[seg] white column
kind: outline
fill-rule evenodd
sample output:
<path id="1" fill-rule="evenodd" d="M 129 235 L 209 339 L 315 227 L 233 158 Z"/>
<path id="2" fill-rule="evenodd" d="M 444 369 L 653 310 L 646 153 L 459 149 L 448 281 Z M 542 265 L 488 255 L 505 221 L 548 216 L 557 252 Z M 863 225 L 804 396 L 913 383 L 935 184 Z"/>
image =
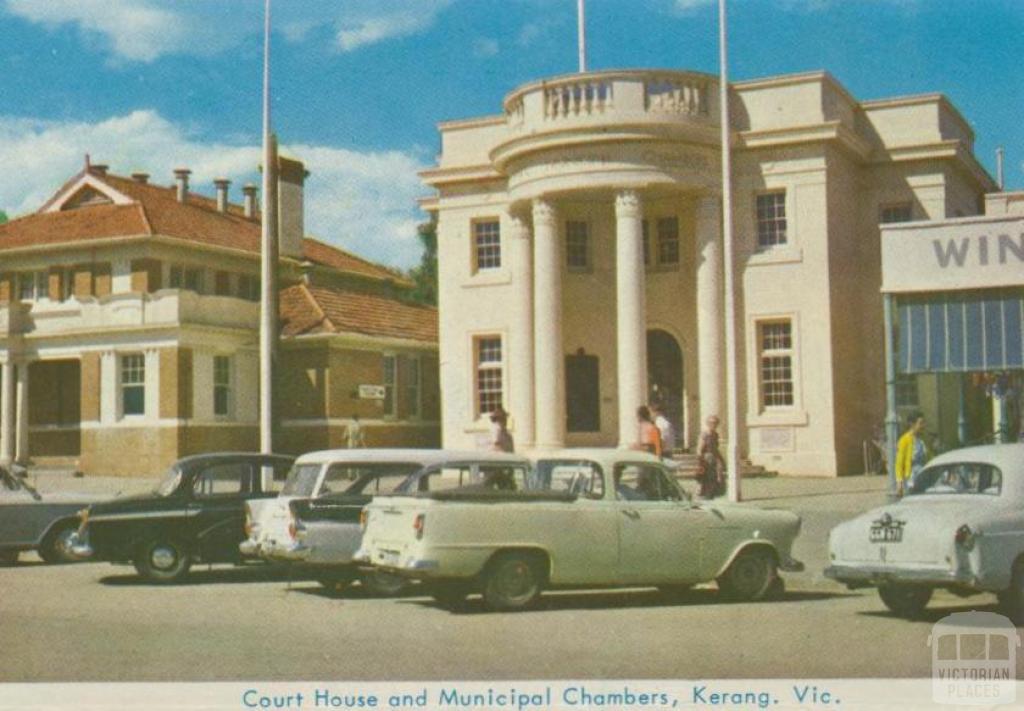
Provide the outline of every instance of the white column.
<path id="1" fill-rule="evenodd" d="M 16 428 L 15 461 L 22 464 L 27 464 L 29 459 L 29 395 L 28 391 L 29 383 L 29 365 L 26 361 L 17 366 L 18 374 L 16 385 Z"/>
<path id="2" fill-rule="evenodd" d="M 510 331 L 510 401 L 508 409 L 512 417 L 517 448 L 522 449 L 531 448 L 535 442 L 533 296 L 533 274 L 529 225 L 522 215 L 511 215 L 510 254 L 513 272 L 513 286 L 515 302 L 512 306 L 512 325 Z"/>
<path id="3" fill-rule="evenodd" d="M 144 391 L 145 403 L 144 402 L 145 417 L 149 422 L 154 422 L 160 419 L 160 356 L 159 351 L 155 349 L 146 349 L 144 353 L 145 377 Z"/>
<path id="4" fill-rule="evenodd" d="M 723 371 L 724 343 L 722 323 L 722 281 L 723 273 L 720 231 L 720 208 L 717 196 L 709 196 L 698 199 L 696 214 L 697 265 L 696 284 L 698 356 L 699 376 L 699 420 L 702 424 L 709 415 L 717 415 L 724 423 L 723 400 Z"/>
<path id="5" fill-rule="evenodd" d="M 14 460 L 15 446 L 14 440 L 15 436 L 15 370 L 13 361 L 9 359 L 2 364 L 2 382 L 0 382 L 0 465 L 8 465 Z"/>
<path id="6" fill-rule="evenodd" d="M 112 351 L 101 352 L 100 365 L 100 421 L 105 425 L 110 425 L 116 422 L 120 414 L 118 383 L 119 379 L 118 366 L 118 355 Z"/>
<path id="7" fill-rule="evenodd" d="M 562 254 L 558 234 L 556 210 L 552 204 L 542 199 L 536 199 L 533 203 L 534 245 L 534 342 L 536 447 L 542 449 L 558 448 L 565 445 L 566 416 L 561 292 Z"/>
<path id="8" fill-rule="evenodd" d="M 645 283 L 640 199 L 635 191 L 625 190 L 617 194 L 615 203 L 616 221 L 616 290 L 619 447 L 630 447 L 638 442 L 636 409 L 647 401 L 647 370 Z"/>

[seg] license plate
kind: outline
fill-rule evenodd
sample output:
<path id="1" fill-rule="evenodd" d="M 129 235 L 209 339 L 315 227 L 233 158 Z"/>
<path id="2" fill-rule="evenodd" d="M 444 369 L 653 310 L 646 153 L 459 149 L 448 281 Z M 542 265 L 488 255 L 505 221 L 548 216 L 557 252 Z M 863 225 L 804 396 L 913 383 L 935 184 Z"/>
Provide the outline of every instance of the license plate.
<path id="1" fill-rule="evenodd" d="M 375 562 L 380 565 L 393 567 L 397 567 L 400 559 L 400 552 L 392 550 L 382 550 L 377 555 L 377 559 Z"/>
<path id="2" fill-rule="evenodd" d="M 894 527 L 872 526 L 870 530 L 869 539 L 871 543 L 898 543 L 902 541 L 902 535 L 903 531 L 902 527 Z"/>

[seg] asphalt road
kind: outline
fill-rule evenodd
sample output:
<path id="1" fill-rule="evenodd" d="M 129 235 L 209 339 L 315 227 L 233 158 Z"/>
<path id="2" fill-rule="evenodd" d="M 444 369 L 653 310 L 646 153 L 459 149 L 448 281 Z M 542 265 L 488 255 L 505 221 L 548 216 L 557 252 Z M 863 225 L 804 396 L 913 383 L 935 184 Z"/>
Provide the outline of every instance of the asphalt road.
<path id="1" fill-rule="evenodd" d="M 827 530 L 839 521 L 884 499 L 879 481 L 860 479 L 843 482 L 759 484 L 747 490 L 759 505 L 791 508 L 804 515 L 804 528 L 793 553 L 807 563 L 807 572 L 789 576 L 787 594 L 778 602 L 731 604 L 720 601 L 714 587 L 698 588 L 682 599 L 670 599 L 653 590 L 562 592 L 545 595 L 538 610 L 513 614 L 486 613 L 475 599 L 458 614 L 437 607 L 429 597 L 413 595 L 393 600 L 367 598 L 356 586 L 342 595 L 329 595 L 313 581 L 288 581 L 285 570 L 262 567 L 194 569 L 187 584 L 165 587 L 142 583 L 131 568 L 98 563 L 46 567 L 27 554 L 19 566 L 0 569 L 0 682 L 81 681 L 140 681 L 546 679 L 580 678 L 930 677 L 931 663 L 927 641 L 933 623 L 950 612 L 995 608 L 992 595 L 962 600 L 946 593 L 936 593 L 925 621 L 909 622 L 889 616 L 873 590 L 850 592 L 822 577 Z"/>

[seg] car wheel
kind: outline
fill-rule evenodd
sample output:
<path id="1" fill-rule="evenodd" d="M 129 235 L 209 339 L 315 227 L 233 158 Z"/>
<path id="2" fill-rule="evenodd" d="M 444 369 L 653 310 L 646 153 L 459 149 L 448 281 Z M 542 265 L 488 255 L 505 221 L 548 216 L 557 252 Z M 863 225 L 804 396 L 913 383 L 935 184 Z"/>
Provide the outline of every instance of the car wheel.
<path id="1" fill-rule="evenodd" d="M 1013 568 L 1010 588 L 998 594 L 1000 606 L 1004 613 L 1017 625 L 1024 624 L 1024 561 L 1018 561 Z"/>
<path id="2" fill-rule="evenodd" d="M 495 611 L 516 611 L 528 608 L 538 599 L 543 586 L 543 575 L 535 556 L 518 553 L 511 553 L 498 556 L 488 565 L 484 574 L 482 590 L 485 607 Z"/>
<path id="3" fill-rule="evenodd" d="M 750 601 L 762 599 L 767 595 L 778 578 L 775 560 L 771 552 L 762 548 L 749 548 L 740 552 L 723 575 L 718 578 L 717 582 L 720 592 L 729 599 L 739 601 Z"/>
<path id="4" fill-rule="evenodd" d="M 336 571 L 320 571 L 315 579 L 329 592 L 334 593 L 340 593 L 350 585 L 354 580 L 356 576 L 354 572 L 350 570 L 341 569 Z"/>
<path id="5" fill-rule="evenodd" d="M 881 599 L 888 609 L 898 616 L 909 619 L 918 618 L 927 605 L 932 595 L 933 590 L 927 587 L 898 584 L 879 585 L 878 592 Z"/>
<path id="6" fill-rule="evenodd" d="M 0 565 L 15 565 L 18 563 L 20 552 L 15 550 L 10 550 L 8 551 L 0 551 Z"/>
<path id="7" fill-rule="evenodd" d="M 436 582 L 431 588 L 431 595 L 436 602 L 441 606 L 447 609 L 456 609 L 462 606 L 468 596 L 472 591 L 472 587 L 469 583 L 461 581 Z"/>
<path id="8" fill-rule="evenodd" d="M 60 564 L 78 562 L 78 558 L 74 556 L 71 549 L 74 536 L 79 526 L 77 521 L 67 521 L 54 526 L 39 545 L 38 553 L 44 562 L 51 564 Z"/>
<path id="9" fill-rule="evenodd" d="M 380 597 L 391 597 L 396 596 L 404 592 L 409 583 L 405 578 L 395 575 L 378 571 L 371 571 L 362 574 L 360 579 L 362 584 L 372 595 Z"/>
<path id="10" fill-rule="evenodd" d="M 187 574 L 192 562 L 190 554 L 185 546 L 175 540 L 162 538 L 152 540 L 140 546 L 133 562 L 136 569 L 140 576 L 152 582 L 164 584 L 178 582 Z"/>

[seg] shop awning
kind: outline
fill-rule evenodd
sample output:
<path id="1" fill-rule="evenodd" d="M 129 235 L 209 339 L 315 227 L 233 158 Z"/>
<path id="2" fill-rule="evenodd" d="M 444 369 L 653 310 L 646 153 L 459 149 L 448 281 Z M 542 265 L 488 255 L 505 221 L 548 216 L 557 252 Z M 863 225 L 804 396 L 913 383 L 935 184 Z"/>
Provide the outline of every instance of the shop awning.
<path id="1" fill-rule="evenodd" d="M 978 292 L 945 292 L 916 296 L 897 296 L 898 340 L 897 370 L 901 373 L 992 371 L 1020 369 L 1024 366 L 1024 288 L 987 290 Z"/>

